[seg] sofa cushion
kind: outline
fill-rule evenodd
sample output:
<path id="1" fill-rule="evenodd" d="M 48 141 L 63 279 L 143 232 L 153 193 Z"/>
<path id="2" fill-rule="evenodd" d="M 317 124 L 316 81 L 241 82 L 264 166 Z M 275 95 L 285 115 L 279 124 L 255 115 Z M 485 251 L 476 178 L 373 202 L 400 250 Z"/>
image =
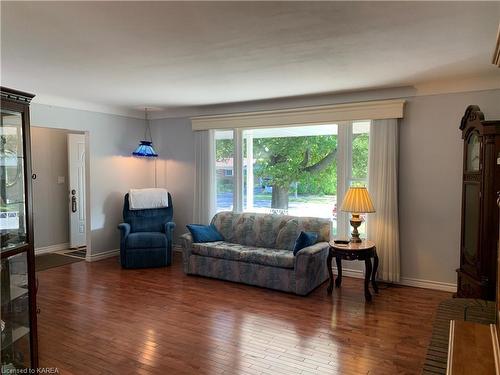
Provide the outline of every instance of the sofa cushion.
<path id="1" fill-rule="evenodd" d="M 272 249 L 264 248 L 258 248 L 254 251 L 245 252 L 242 260 L 248 263 L 260 264 L 274 267 L 294 269 L 295 259 L 293 253 L 287 250 Z"/>
<path id="2" fill-rule="evenodd" d="M 297 237 L 300 232 L 298 229 L 298 222 L 293 219 L 288 221 L 284 228 L 281 229 L 278 234 L 276 239 L 276 243 L 275 247 L 279 249 L 285 249 L 291 251 L 293 251 Z"/>
<path id="3" fill-rule="evenodd" d="M 191 233 L 192 234 L 193 242 L 196 243 L 206 242 L 223 241 L 224 239 L 222 236 L 217 230 L 213 224 L 206 226 L 208 225 L 189 224 L 186 226 Z"/>
<path id="4" fill-rule="evenodd" d="M 330 228 L 331 224 L 330 220 L 322 218 L 304 217 L 295 217 L 288 221 L 284 227 L 278 233 L 275 247 L 279 249 L 285 249 L 293 251 L 295 244 L 295 242 L 301 231 L 308 232 L 316 232 L 318 236 L 317 242 L 326 242 L 330 241 Z"/>
<path id="5" fill-rule="evenodd" d="M 233 240 L 233 220 L 236 215 L 232 212 L 228 211 L 224 211 L 218 213 L 213 217 L 211 222 L 222 235 L 226 241 L 231 242 L 237 242 Z"/>
<path id="6" fill-rule="evenodd" d="M 290 219 L 288 216 L 283 216 L 263 214 L 256 214 L 252 230 L 256 233 L 255 240 L 253 246 L 261 247 L 266 248 L 275 248 L 277 235 Z"/>
<path id="7" fill-rule="evenodd" d="M 276 237 L 279 232 L 292 217 L 288 216 L 254 213 L 243 213 L 221 212 L 216 214 L 212 220 L 212 223 L 223 236 L 226 241 L 251 246 L 270 248 L 275 248 L 276 241 Z"/>
<path id="8" fill-rule="evenodd" d="M 192 254 L 197 255 L 209 257 L 225 259 L 232 260 L 240 260 L 241 250 L 244 246 L 239 244 L 230 243 L 222 241 L 215 241 L 217 242 L 197 243 L 192 243 Z"/>
<path id="9" fill-rule="evenodd" d="M 136 232 L 128 235 L 126 241 L 126 247 L 131 249 L 136 248 L 158 248 L 167 246 L 167 237 L 164 233 L 158 232 Z"/>
<path id="10" fill-rule="evenodd" d="M 242 214 L 235 216 L 233 223 L 233 235 L 232 242 L 248 246 L 256 246 L 256 239 L 258 235 L 253 229 L 255 220 L 255 216 L 251 214 Z"/>
<path id="11" fill-rule="evenodd" d="M 221 241 L 217 242 L 201 243 L 193 243 L 192 248 L 192 253 L 196 255 L 224 259 L 232 260 L 269 266 L 293 269 L 295 261 L 293 253 L 287 250 L 281 250 L 258 247 L 249 246 Z"/>

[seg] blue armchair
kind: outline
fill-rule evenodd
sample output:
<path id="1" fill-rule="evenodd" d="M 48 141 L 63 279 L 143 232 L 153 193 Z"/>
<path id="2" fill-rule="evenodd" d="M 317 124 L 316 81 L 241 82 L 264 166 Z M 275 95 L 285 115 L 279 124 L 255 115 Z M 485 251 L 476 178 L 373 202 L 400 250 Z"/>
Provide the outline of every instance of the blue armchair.
<path id="1" fill-rule="evenodd" d="M 124 198 L 123 216 L 124 223 L 119 224 L 117 228 L 121 230 L 120 252 L 120 258 L 122 267 L 127 268 L 142 268 L 167 266 L 171 265 L 172 259 L 172 247 L 173 231 L 176 224 L 172 222 L 173 212 L 173 207 L 170 192 L 168 195 L 168 207 L 155 209 L 133 210 L 129 210 L 129 198 L 127 193 Z"/>

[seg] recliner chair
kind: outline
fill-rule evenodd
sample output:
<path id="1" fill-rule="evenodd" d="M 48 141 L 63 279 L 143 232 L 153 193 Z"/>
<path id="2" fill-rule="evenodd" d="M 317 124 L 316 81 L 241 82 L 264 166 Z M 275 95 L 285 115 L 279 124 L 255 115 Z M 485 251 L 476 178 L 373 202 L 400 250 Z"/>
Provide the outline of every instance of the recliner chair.
<path id="1" fill-rule="evenodd" d="M 168 207 L 162 208 L 135 210 L 129 210 L 129 194 L 127 193 L 124 198 L 123 217 L 124 223 L 119 224 L 117 228 L 121 230 L 120 253 L 120 259 L 122 267 L 127 268 L 143 268 L 169 266 L 172 262 L 172 247 L 173 231 L 176 223 L 172 222 L 173 212 L 173 207 L 170 193 L 168 193 Z"/>

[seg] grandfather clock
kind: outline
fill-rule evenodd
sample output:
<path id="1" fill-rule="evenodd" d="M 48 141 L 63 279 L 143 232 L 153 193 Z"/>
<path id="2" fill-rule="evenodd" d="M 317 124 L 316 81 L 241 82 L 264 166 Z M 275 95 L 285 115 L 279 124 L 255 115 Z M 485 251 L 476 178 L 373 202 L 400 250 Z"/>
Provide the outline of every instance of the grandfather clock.
<path id="1" fill-rule="evenodd" d="M 457 297 L 495 300 L 497 253 L 497 243 L 499 236 L 499 211 L 497 203 L 497 195 L 500 190 L 500 121 L 485 121 L 484 116 L 477 105 L 469 105 L 466 110 L 460 125 L 464 142 L 463 165 L 462 198 L 461 240 L 460 253 L 460 267 L 457 271 L 458 276 Z"/>

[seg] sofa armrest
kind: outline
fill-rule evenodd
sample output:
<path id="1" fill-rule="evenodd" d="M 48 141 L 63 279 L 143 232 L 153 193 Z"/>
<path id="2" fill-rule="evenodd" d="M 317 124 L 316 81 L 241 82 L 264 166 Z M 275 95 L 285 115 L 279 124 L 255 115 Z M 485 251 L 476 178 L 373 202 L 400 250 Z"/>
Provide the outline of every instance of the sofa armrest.
<path id="1" fill-rule="evenodd" d="M 130 234 L 131 228 L 130 224 L 126 223 L 120 223 L 117 228 L 120 230 L 121 237 L 122 241 L 124 239 Z"/>
<path id="2" fill-rule="evenodd" d="M 325 251 L 325 249 L 328 250 L 329 246 L 329 242 L 319 242 L 315 244 L 304 248 L 298 251 L 296 255 L 296 263 L 298 258 L 303 257 L 312 256 L 318 253 Z"/>
<path id="3" fill-rule="evenodd" d="M 192 247 L 193 241 L 191 233 L 186 233 L 180 236 L 180 238 L 182 247 L 183 263 L 183 268 L 185 273 L 187 274 L 189 270 L 189 257 L 191 256 L 192 252 Z"/>
<path id="4" fill-rule="evenodd" d="M 120 260 L 122 267 L 125 267 L 126 260 L 125 250 L 126 252 L 126 241 L 129 234 L 130 234 L 131 228 L 130 224 L 126 223 L 120 223 L 117 228 L 120 230 Z"/>
<path id="5" fill-rule="evenodd" d="M 311 246 L 304 248 L 297 253 L 295 257 L 296 294 L 305 295 L 326 280 L 328 274 L 327 271 L 326 261 L 329 253 L 329 242 L 320 242 Z"/>

